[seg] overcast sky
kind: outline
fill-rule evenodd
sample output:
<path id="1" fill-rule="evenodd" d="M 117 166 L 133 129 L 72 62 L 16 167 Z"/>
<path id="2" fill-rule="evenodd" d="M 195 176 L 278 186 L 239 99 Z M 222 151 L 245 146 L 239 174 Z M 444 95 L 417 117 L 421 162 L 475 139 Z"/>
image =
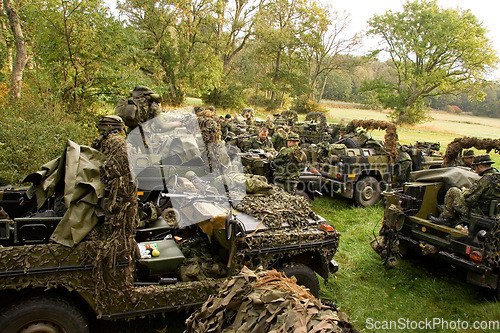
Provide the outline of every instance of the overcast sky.
<path id="1" fill-rule="evenodd" d="M 335 11 L 350 13 L 351 21 L 350 29 L 352 33 L 358 32 L 367 28 L 366 22 L 375 14 L 383 14 L 386 10 L 400 11 L 403 5 L 406 1 L 402 0 L 322 0 L 321 1 L 330 5 Z M 500 59 L 500 21 L 499 17 L 500 11 L 500 3 L 496 0 L 438 0 L 438 4 L 442 7 L 447 8 L 457 8 L 470 9 L 473 14 L 482 22 L 484 27 L 488 30 L 487 36 L 492 40 L 494 47 L 497 51 L 497 54 Z M 109 4 L 111 8 L 115 7 L 116 0 L 104 0 Z M 497 70 L 493 78 L 500 78 L 500 70 Z M 370 47 L 369 42 L 366 42 L 367 46 L 366 49 Z"/>

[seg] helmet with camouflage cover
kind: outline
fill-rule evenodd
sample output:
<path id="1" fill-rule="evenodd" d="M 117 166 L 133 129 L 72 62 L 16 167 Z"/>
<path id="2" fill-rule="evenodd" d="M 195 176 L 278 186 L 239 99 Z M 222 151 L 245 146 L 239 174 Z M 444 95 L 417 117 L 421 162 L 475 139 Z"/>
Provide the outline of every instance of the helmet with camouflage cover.
<path id="1" fill-rule="evenodd" d="M 161 99 L 159 95 L 153 92 L 149 87 L 143 86 L 137 86 L 131 91 L 130 96 L 134 98 L 147 96 L 154 102 L 158 103 L 162 100 Z"/>
<path id="2" fill-rule="evenodd" d="M 287 140 L 290 141 L 300 141 L 300 138 L 298 134 L 294 132 L 290 132 L 288 135 Z"/>
<path id="3" fill-rule="evenodd" d="M 125 129 L 125 125 L 121 117 L 116 115 L 108 115 L 103 117 L 98 121 L 98 122 L 97 126 L 99 130 L 100 133 L 107 132 L 111 133 L 114 132 L 119 132 L 124 130 Z"/>

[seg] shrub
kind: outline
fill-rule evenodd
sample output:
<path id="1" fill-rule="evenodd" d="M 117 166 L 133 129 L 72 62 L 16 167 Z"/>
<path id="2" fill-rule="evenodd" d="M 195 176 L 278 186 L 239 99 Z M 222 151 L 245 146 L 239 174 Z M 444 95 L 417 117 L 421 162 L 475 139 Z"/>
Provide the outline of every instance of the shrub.
<path id="1" fill-rule="evenodd" d="M 452 113 L 459 114 L 463 112 L 461 108 L 455 105 L 446 105 L 443 109 L 443 111 Z"/>
<path id="2" fill-rule="evenodd" d="M 243 94 L 243 88 L 235 86 L 231 86 L 226 90 L 222 90 L 218 88 L 212 89 L 209 93 L 202 96 L 202 99 L 205 105 L 212 105 L 216 107 L 227 109 L 229 108 L 236 109 L 241 109 L 245 107 L 245 100 Z"/>
<path id="3" fill-rule="evenodd" d="M 67 139 L 83 145 L 89 145 L 97 135 L 97 129 L 95 125 L 99 117 L 96 113 L 89 111 L 84 111 L 72 116 L 60 110 L 48 110 L 35 102 L 26 100 L 0 109 L 0 185 L 17 185 L 29 174 L 38 170 L 42 165 L 59 156 Z"/>
<path id="4" fill-rule="evenodd" d="M 320 104 L 310 99 L 305 95 L 303 95 L 296 98 L 291 109 L 296 111 L 297 113 L 302 114 L 306 114 L 312 112 L 327 112 L 325 111 L 327 110 L 320 106 Z"/>

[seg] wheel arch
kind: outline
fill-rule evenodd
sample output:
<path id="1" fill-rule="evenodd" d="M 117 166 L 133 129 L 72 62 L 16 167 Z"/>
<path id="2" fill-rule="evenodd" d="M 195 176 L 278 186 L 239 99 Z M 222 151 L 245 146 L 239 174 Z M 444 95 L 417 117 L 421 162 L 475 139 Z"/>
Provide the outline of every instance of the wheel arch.
<path id="1" fill-rule="evenodd" d="M 20 290 L 19 291 L 10 289 L 2 291 L 2 297 L 0 297 L 0 309 L 3 309 L 18 301 L 35 297 L 62 298 L 69 302 L 82 311 L 82 313 L 90 319 L 96 318 L 97 314 L 93 308 L 81 294 L 73 290 L 72 291 L 63 287 L 56 288 L 47 290 L 43 288 L 28 288 Z"/>

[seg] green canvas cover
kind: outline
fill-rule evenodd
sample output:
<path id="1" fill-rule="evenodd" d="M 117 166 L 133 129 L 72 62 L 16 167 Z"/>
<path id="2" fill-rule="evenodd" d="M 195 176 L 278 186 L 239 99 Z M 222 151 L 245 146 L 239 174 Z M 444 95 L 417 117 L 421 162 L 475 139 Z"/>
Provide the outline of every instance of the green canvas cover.
<path id="1" fill-rule="evenodd" d="M 458 187 L 470 187 L 474 182 L 481 177 L 475 173 L 468 168 L 458 167 L 449 167 L 447 168 L 442 168 L 423 170 L 412 172 L 410 176 L 410 181 L 427 182 L 442 182 L 451 187 L 455 186 Z"/>
<path id="2" fill-rule="evenodd" d="M 28 192 L 30 196 L 36 193 L 38 208 L 40 208 L 49 197 L 53 195 L 59 182 L 64 181 L 64 201 L 67 211 L 51 236 L 51 240 L 66 246 L 73 246 L 79 243 L 97 223 L 98 219 L 97 212 L 99 199 L 104 196 L 105 185 L 100 180 L 100 167 L 104 161 L 104 156 L 99 151 L 87 146 L 81 146 L 68 140 L 64 151 L 60 157 L 47 163 L 37 172 L 28 176 L 24 181 L 34 183 Z"/>

